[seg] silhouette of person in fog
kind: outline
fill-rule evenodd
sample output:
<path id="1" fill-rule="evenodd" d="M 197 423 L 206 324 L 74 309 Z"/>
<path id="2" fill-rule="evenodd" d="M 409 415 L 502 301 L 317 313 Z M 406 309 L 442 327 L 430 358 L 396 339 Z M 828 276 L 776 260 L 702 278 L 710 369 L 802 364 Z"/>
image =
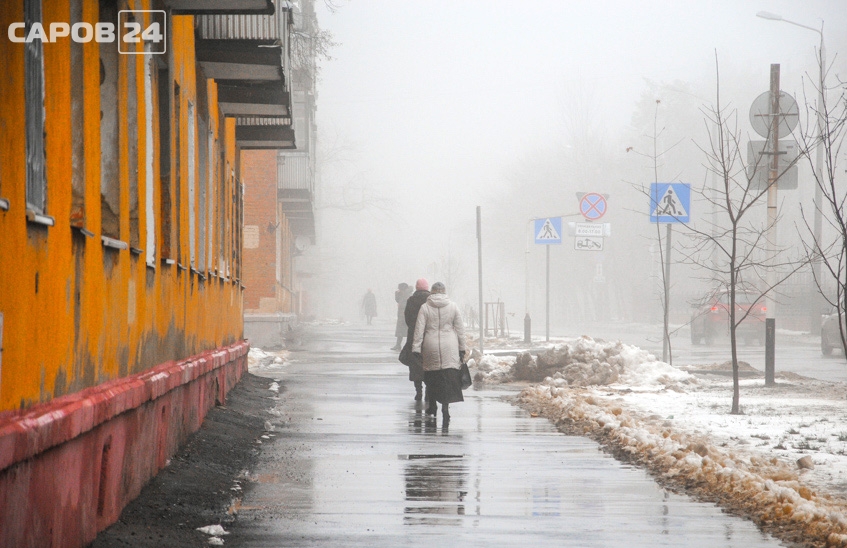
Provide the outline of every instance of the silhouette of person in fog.
<path id="1" fill-rule="evenodd" d="M 377 312 L 375 295 L 369 287 L 363 299 L 362 304 L 362 310 L 367 320 L 367 324 L 370 325 L 372 324 L 372 319 L 377 316 Z"/>

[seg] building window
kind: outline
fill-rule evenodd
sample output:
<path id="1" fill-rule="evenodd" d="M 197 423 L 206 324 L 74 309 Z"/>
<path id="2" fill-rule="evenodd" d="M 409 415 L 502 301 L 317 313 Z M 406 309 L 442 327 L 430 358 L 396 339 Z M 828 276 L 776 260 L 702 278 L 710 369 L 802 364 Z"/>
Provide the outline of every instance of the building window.
<path id="1" fill-rule="evenodd" d="M 140 58 L 136 55 L 124 55 L 127 71 L 127 97 L 126 101 L 127 123 L 128 171 L 129 215 L 129 246 L 136 252 L 140 252 L 139 201 L 139 187 L 138 174 L 139 170 L 138 111 L 137 59 Z"/>
<path id="2" fill-rule="evenodd" d="M 25 44 L 25 104 L 26 132 L 26 209 L 37 215 L 44 215 L 46 210 L 46 185 L 45 166 L 46 162 L 45 145 L 45 121 L 44 98 L 45 92 L 44 79 L 43 48 L 41 40 L 34 40 Z M 25 30 L 28 35 L 32 25 L 42 21 L 42 7 L 41 0 L 25 0 L 24 6 Z"/>
<path id="3" fill-rule="evenodd" d="M 210 274 L 215 268 L 215 241 L 216 215 L 216 180 L 217 167 L 216 156 L 217 142 L 214 138 L 214 120 L 212 120 L 209 136 L 209 151 L 208 162 L 209 166 L 208 191 L 208 219 L 207 242 L 207 270 Z"/>
<path id="4" fill-rule="evenodd" d="M 145 228 L 146 240 L 145 244 L 146 262 L 148 266 L 155 266 L 155 225 L 154 202 L 154 165 L 153 106 L 153 82 L 154 60 L 149 58 L 144 63 L 145 70 L 144 79 L 145 143 L 145 179 L 144 183 L 145 207 Z"/>
<path id="5" fill-rule="evenodd" d="M 110 238 L 120 240 L 120 200 L 121 196 L 120 173 L 120 132 L 118 110 L 118 103 L 120 60 L 117 41 L 100 43 L 100 116 L 101 176 L 100 180 L 101 196 L 101 234 Z M 117 21 L 117 7 L 114 1 L 100 0 L 99 21 Z"/>
<path id="6" fill-rule="evenodd" d="M 209 144 L 211 140 L 209 135 L 208 126 L 208 121 L 201 110 L 198 120 L 198 134 L 199 138 L 198 149 L 199 172 L 198 185 L 199 200 L 198 207 L 199 242 L 197 264 L 196 268 L 200 271 L 205 271 L 206 267 L 207 216 L 208 210 L 207 205 L 207 201 L 209 169 L 208 161 L 210 149 Z"/>
<path id="7" fill-rule="evenodd" d="M 195 157 L 196 153 L 196 120 L 195 107 L 193 102 L 188 102 L 187 150 L 187 165 L 188 171 L 187 175 L 188 191 L 189 248 L 189 253 L 190 267 L 196 270 L 195 250 L 196 252 L 196 215 L 197 211 L 196 202 L 197 195 L 195 187 L 196 177 L 195 175 L 196 163 Z"/>
<path id="8" fill-rule="evenodd" d="M 181 159 L 181 90 L 179 85 L 174 83 L 173 91 L 174 111 L 173 125 L 174 145 L 172 157 L 173 167 L 173 198 L 174 196 L 173 218 L 174 240 L 176 249 L 173 258 L 179 263 L 182 259 L 181 222 L 182 216 Z"/>
<path id="9" fill-rule="evenodd" d="M 173 259 L 172 239 L 172 226 L 173 222 L 171 180 L 171 80 L 169 67 L 166 62 L 163 66 L 159 66 L 157 76 L 158 94 L 159 169 L 160 183 L 160 208 L 161 230 L 161 256 L 163 260 L 168 261 Z"/>
<path id="10" fill-rule="evenodd" d="M 70 218 L 70 225 L 76 228 L 84 229 L 86 220 L 85 213 L 85 186 L 86 182 L 85 139 L 81 137 L 84 133 L 85 117 L 83 43 L 71 40 L 70 44 L 71 98 L 71 117 L 72 135 L 79 136 L 72 139 L 71 145 L 72 153 L 72 198 Z M 71 24 L 82 22 L 82 0 L 70 0 Z"/>

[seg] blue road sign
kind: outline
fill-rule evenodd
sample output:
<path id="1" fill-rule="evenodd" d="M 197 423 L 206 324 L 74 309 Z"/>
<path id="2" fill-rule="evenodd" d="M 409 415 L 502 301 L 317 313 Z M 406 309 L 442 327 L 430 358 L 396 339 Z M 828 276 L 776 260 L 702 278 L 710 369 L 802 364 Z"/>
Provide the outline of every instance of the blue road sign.
<path id="1" fill-rule="evenodd" d="M 650 196 L 650 222 L 657 223 L 688 223 L 690 219 L 690 185 L 685 183 L 651 183 Z"/>
<path id="2" fill-rule="evenodd" d="M 535 219 L 534 226 L 535 244 L 562 244 L 562 217 L 553 217 L 551 218 Z"/>

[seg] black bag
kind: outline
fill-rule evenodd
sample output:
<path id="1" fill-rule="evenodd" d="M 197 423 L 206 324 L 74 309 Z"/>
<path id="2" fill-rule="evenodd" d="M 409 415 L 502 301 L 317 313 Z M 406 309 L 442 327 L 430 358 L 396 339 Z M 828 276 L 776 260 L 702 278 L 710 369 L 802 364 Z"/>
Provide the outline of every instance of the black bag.
<path id="1" fill-rule="evenodd" d="M 462 390 L 469 388 L 472 384 L 472 380 L 469 369 L 467 363 L 462 363 L 460 368 L 461 378 L 461 386 Z"/>
<path id="2" fill-rule="evenodd" d="M 402 349 L 397 359 L 403 364 L 410 367 L 414 365 L 422 366 L 422 360 L 419 356 L 415 356 L 412 351 L 412 345 L 407 343 Z"/>

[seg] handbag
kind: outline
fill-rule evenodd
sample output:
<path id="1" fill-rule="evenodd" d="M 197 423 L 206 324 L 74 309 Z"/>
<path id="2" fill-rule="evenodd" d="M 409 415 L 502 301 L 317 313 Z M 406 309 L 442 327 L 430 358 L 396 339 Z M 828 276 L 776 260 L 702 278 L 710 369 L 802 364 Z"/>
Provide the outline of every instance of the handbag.
<path id="1" fill-rule="evenodd" d="M 411 344 L 407 344 L 402 348 L 398 358 L 400 362 L 408 367 L 415 366 L 422 366 L 421 359 L 413 354 Z"/>
<path id="2" fill-rule="evenodd" d="M 461 378 L 461 386 L 462 390 L 469 388 L 472 384 L 472 380 L 469 369 L 467 363 L 462 363 L 460 368 Z"/>

